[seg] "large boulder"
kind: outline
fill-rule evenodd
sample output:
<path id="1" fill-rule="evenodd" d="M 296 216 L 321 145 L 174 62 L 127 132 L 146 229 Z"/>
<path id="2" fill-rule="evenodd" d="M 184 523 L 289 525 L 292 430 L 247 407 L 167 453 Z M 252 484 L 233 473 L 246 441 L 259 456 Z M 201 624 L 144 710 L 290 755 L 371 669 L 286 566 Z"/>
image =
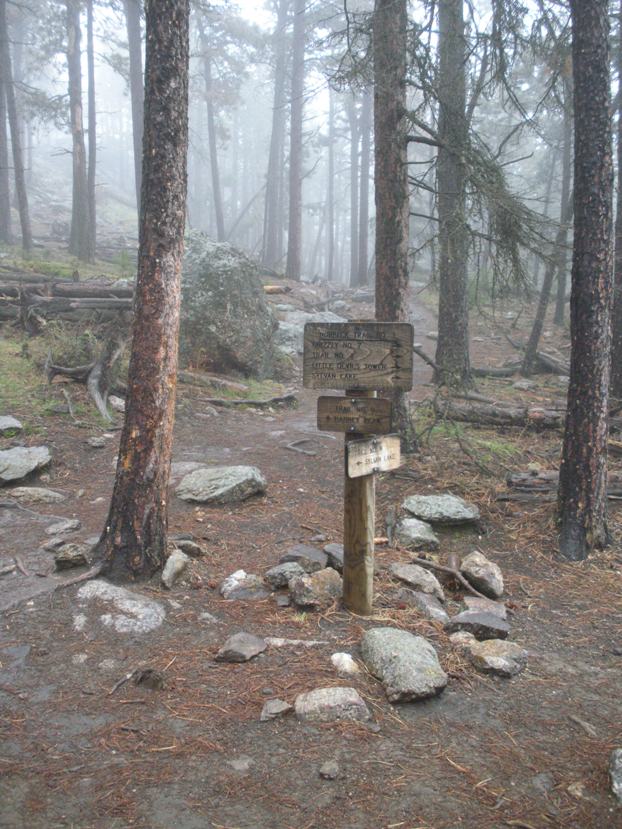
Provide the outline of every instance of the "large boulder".
<path id="1" fill-rule="evenodd" d="M 224 467 L 207 467 L 198 469 L 186 475 L 182 480 L 176 491 L 177 496 L 183 500 L 204 503 L 233 503 L 245 500 L 253 495 L 263 493 L 267 486 L 267 482 L 259 470 L 255 467 L 241 465 Z"/>
<path id="2" fill-rule="evenodd" d="M 480 514 L 477 507 L 456 496 L 448 494 L 440 495 L 417 495 L 406 498 L 402 505 L 405 510 L 420 520 L 433 524 L 450 525 L 456 525 L 473 523 L 479 520 Z"/>
<path id="3" fill-rule="evenodd" d="M 51 458 L 49 450 L 46 446 L 36 446 L 32 447 L 17 447 L 0 451 L 0 484 L 23 479 L 31 473 L 49 465 Z"/>
<path id="4" fill-rule="evenodd" d="M 273 337 L 278 323 L 264 295 L 259 266 L 243 253 L 226 243 L 216 243 L 200 233 L 194 232 L 187 236 L 182 279 L 182 303 L 180 337 L 180 353 L 182 362 L 205 369 L 223 372 L 240 372 L 245 375 L 263 377 L 271 372 L 275 355 Z"/>
<path id="5" fill-rule="evenodd" d="M 295 356 L 303 353 L 304 327 L 307 322 L 346 322 L 346 319 L 330 311 L 308 312 L 300 310 L 294 310 L 284 312 L 285 319 L 279 322 L 276 334 L 276 342 L 279 348 L 286 354 L 290 356 Z"/>

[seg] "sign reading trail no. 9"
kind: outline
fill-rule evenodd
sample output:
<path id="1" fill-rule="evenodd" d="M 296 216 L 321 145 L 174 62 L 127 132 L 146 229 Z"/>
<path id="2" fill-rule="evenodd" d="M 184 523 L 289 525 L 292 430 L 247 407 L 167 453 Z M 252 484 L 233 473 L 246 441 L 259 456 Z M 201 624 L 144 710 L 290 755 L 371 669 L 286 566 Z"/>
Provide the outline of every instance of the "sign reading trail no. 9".
<path id="1" fill-rule="evenodd" d="M 315 389 L 358 390 L 411 390 L 413 383 L 413 326 L 407 323 L 363 322 L 348 322 L 344 323 L 306 323 L 304 331 L 303 371 L 303 387 Z"/>

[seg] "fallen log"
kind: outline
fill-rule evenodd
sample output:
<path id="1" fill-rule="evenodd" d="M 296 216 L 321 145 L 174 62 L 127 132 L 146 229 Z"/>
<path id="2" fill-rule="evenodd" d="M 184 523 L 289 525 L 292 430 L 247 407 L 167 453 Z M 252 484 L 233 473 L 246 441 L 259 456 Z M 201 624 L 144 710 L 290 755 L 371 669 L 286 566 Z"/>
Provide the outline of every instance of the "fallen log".
<path id="1" fill-rule="evenodd" d="M 231 408 L 238 406 L 245 406 L 257 408 L 268 408 L 272 406 L 276 406 L 293 407 L 297 405 L 297 395 L 293 392 L 288 392 L 283 395 L 262 400 L 242 399 L 202 398 L 202 402 L 218 407 Z"/>
<path id="2" fill-rule="evenodd" d="M 212 387 L 229 389 L 235 391 L 243 392 L 248 391 L 248 385 L 209 373 L 198 373 L 185 370 L 178 371 L 178 381 L 183 384 L 192 385 L 202 387 Z"/>
<path id="3" fill-rule="evenodd" d="M 500 426 L 529 427 L 539 429 L 555 429 L 563 427 L 566 411 L 534 406 L 510 406 L 473 402 L 461 403 L 445 398 L 436 398 L 434 404 L 436 412 L 443 417 L 452 421 L 475 423 L 482 425 Z"/>
<path id="4" fill-rule="evenodd" d="M 556 470 L 541 470 L 536 472 L 529 471 L 509 474 L 506 479 L 507 488 L 513 491 L 499 495 L 496 500 L 512 501 L 535 501 L 539 499 L 548 500 L 553 500 L 557 491 L 560 473 Z M 622 475 L 610 472 L 608 476 L 607 498 L 617 499 L 622 496 Z"/>

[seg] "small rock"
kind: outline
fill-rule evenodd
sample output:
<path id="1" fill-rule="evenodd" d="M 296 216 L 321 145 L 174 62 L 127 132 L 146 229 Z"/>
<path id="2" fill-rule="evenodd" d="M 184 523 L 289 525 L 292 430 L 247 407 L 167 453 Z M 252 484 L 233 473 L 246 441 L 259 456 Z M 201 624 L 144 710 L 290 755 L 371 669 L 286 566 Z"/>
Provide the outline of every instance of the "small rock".
<path id="1" fill-rule="evenodd" d="M 411 496 L 405 499 L 402 505 L 403 509 L 420 519 L 431 524 L 457 525 L 479 521 L 480 514 L 478 508 L 458 497 L 448 494 L 441 495 L 427 495 Z"/>
<path id="2" fill-rule="evenodd" d="M 472 633 L 478 640 L 495 639 L 506 639 L 509 633 L 510 627 L 508 623 L 495 614 L 476 611 L 465 611 L 453 617 L 445 626 L 446 633 L 453 633 L 457 631 L 466 631 Z"/>
<path id="3" fill-rule="evenodd" d="M 329 687 L 327 688 L 320 688 L 298 695 L 295 701 L 295 710 L 296 716 L 300 721 L 319 722 L 326 722 L 346 720 L 366 721 L 371 719 L 371 713 L 356 689 L 349 687 Z"/>
<path id="4" fill-rule="evenodd" d="M 430 331 L 426 333 L 426 337 L 431 340 L 435 341 L 438 340 L 438 332 L 434 331 Z"/>
<path id="5" fill-rule="evenodd" d="M 220 624 L 220 620 L 212 614 L 208 612 L 203 612 L 199 614 L 199 618 L 202 622 L 210 624 Z"/>
<path id="6" fill-rule="evenodd" d="M 397 525 L 395 532 L 396 538 L 400 545 L 410 550 L 436 550 L 439 546 L 439 540 L 433 531 L 431 525 L 425 522 L 415 518 L 403 518 Z"/>
<path id="7" fill-rule="evenodd" d="M 474 596 L 464 596 L 463 602 L 467 610 L 472 610 L 481 612 L 492 613 L 498 616 L 502 619 L 507 620 L 507 609 L 504 603 Z"/>
<path id="8" fill-rule="evenodd" d="M 193 558 L 199 558 L 206 555 L 206 550 L 201 545 L 190 539 L 177 539 L 179 540 L 174 540 L 175 546 L 185 554 Z"/>
<path id="9" fill-rule="evenodd" d="M 65 543 L 55 553 L 54 558 L 56 569 L 60 571 L 77 567 L 85 566 L 89 563 L 87 555 L 90 549 L 88 545 L 84 544 Z"/>
<path id="10" fill-rule="evenodd" d="M 342 596 L 342 578 L 334 569 L 327 568 L 311 574 L 295 577 L 289 582 L 289 589 L 293 602 L 298 606 L 307 608 L 322 609 L 329 607 Z"/>
<path id="11" fill-rule="evenodd" d="M 534 775 L 529 782 L 534 789 L 541 794 L 546 795 L 553 789 L 555 782 L 553 775 L 548 772 L 541 772 L 541 773 Z"/>
<path id="12" fill-rule="evenodd" d="M 102 436 L 91 436 L 86 440 L 86 444 L 90 447 L 96 449 L 105 448 L 106 444 L 106 439 Z"/>
<path id="13" fill-rule="evenodd" d="M 199 468 L 184 477 L 176 490 L 177 496 L 183 500 L 204 503 L 221 503 L 226 504 L 242 501 L 254 495 L 264 493 L 267 487 L 266 479 L 256 467 L 248 466 L 220 466 L 222 467 Z"/>
<path id="14" fill-rule="evenodd" d="M 0 416 L 0 437 L 11 436 L 23 430 L 23 426 L 21 422 L 12 416 Z"/>
<path id="15" fill-rule="evenodd" d="M 296 562 L 291 561 L 279 564 L 268 570 L 264 575 L 264 579 L 275 589 L 287 586 L 291 578 L 295 576 L 301 576 L 305 574 L 305 570 Z"/>
<path id="16" fill-rule="evenodd" d="M 336 760 L 331 760 L 323 763 L 319 770 L 319 776 L 323 779 L 330 780 L 334 780 L 338 778 L 340 774 L 340 769 L 338 764 Z"/>
<path id="17" fill-rule="evenodd" d="M 461 652 L 466 653 L 477 640 L 473 634 L 465 630 L 460 630 L 450 635 L 449 638 L 451 644 Z"/>
<path id="18" fill-rule="evenodd" d="M 247 573 L 242 569 L 235 572 L 222 581 L 220 588 L 220 593 L 225 599 L 234 600 L 260 600 L 269 596 L 269 592 L 266 588 L 262 578 L 256 575 Z"/>
<path id="19" fill-rule="evenodd" d="M 526 379 L 521 379 L 523 380 L 518 380 L 512 383 L 512 388 L 523 391 L 527 391 L 531 390 L 536 386 L 533 382 Z"/>
<path id="20" fill-rule="evenodd" d="M 65 519 L 47 527 L 45 531 L 47 535 L 53 536 L 72 532 L 81 528 L 81 522 L 77 519 Z"/>
<path id="21" fill-rule="evenodd" d="M 188 556 L 180 550 L 176 549 L 168 557 L 162 572 L 161 579 L 162 585 L 168 589 L 171 589 L 174 583 L 185 570 L 190 560 Z"/>
<path id="22" fill-rule="evenodd" d="M 410 702 L 429 698 L 439 694 L 448 683 L 448 677 L 441 667 L 434 647 L 425 639 L 403 630 L 385 627 L 366 630 L 361 643 L 361 652 L 368 670 L 382 682 L 389 702 Z"/>
<path id="23" fill-rule="evenodd" d="M 276 601 L 277 607 L 284 608 L 291 606 L 291 597 L 286 594 L 280 594 L 276 596 Z"/>
<path id="24" fill-rule="evenodd" d="M 318 533 L 311 537 L 310 541 L 316 543 L 320 543 L 326 541 L 326 536 L 322 533 Z"/>
<path id="25" fill-rule="evenodd" d="M 490 561 L 480 552 L 474 551 L 463 559 L 461 563 L 460 570 L 464 576 L 478 591 L 491 598 L 496 599 L 502 596 L 504 588 L 503 578 L 502 573 L 498 565 Z"/>
<path id="26" fill-rule="evenodd" d="M 121 398 L 111 394 L 108 398 L 108 402 L 112 408 L 114 410 L 121 413 L 125 413 L 125 401 Z"/>
<path id="27" fill-rule="evenodd" d="M 215 656 L 216 661 L 240 663 L 248 661 L 266 650 L 267 644 L 265 640 L 261 638 L 245 632 L 240 632 L 229 637 Z"/>
<path id="28" fill-rule="evenodd" d="M 344 551 L 343 544 L 337 543 L 328 543 L 323 549 L 323 550 L 327 557 L 327 565 L 340 573 L 343 573 L 344 559 Z"/>
<path id="29" fill-rule="evenodd" d="M 245 773 L 249 771 L 254 761 L 249 756 L 245 755 L 241 755 L 240 757 L 235 759 L 226 761 L 228 765 L 232 767 L 236 771 L 241 773 Z"/>
<path id="30" fill-rule="evenodd" d="M 613 750 L 610 756 L 609 769 L 609 773 L 612 791 L 620 804 L 622 804 L 622 748 L 618 748 Z"/>
<path id="31" fill-rule="evenodd" d="M 165 681 L 163 673 L 155 669 L 148 668 L 135 671 L 133 677 L 133 682 L 135 685 L 147 688 L 151 690 L 162 690 L 165 685 Z"/>
<path id="32" fill-rule="evenodd" d="M 34 447 L 15 447 L 11 449 L 0 451 L 0 483 L 6 483 L 24 478 L 28 475 L 50 464 L 51 457 L 49 449 L 43 445 Z"/>
<path id="33" fill-rule="evenodd" d="M 349 653 L 341 652 L 331 654 L 331 662 L 340 675 L 350 675 L 360 673 L 360 668 L 353 658 Z"/>
<path id="34" fill-rule="evenodd" d="M 291 548 L 279 559 L 279 563 L 296 563 L 307 573 L 315 572 L 325 568 L 328 561 L 326 553 L 308 545 L 300 544 Z"/>
<path id="35" fill-rule="evenodd" d="M 481 642 L 474 642 L 468 646 L 468 656 L 475 667 L 483 673 L 490 673 L 504 677 L 511 677 L 521 672 L 525 668 L 528 652 L 515 643 L 493 639 Z"/>
<path id="36" fill-rule="evenodd" d="M 262 709 L 259 721 L 264 722 L 276 719 L 285 715 L 293 710 L 293 706 L 283 700 L 277 698 L 266 701 Z"/>
<path id="37" fill-rule="evenodd" d="M 400 603 L 417 608 L 427 619 L 445 624 L 449 619 L 448 615 L 437 598 L 430 594 L 412 590 L 408 588 L 401 588 L 396 595 L 396 599 Z"/>
<path id="38" fill-rule="evenodd" d="M 53 552 L 57 550 L 62 546 L 68 543 L 69 535 L 60 535 L 55 537 L 54 537 L 49 541 L 42 545 L 44 550 L 48 552 Z"/>
<path id="39" fill-rule="evenodd" d="M 390 566 L 390 573 L 397 579 L 422 592 L 436 596 L 441 601 L 445 600 L 443 589 L 437 579 L 432 573 L 420 566 L 415 564 L 405 564 L 395 563 Z"/>
<path id="40" fill-rule="evenodd" d="M 59 503 L 66 500 L 66 496 L 59 492 L 40 487 L 16 487 L 5 493 L 21 502 L 30 503 Z"/>

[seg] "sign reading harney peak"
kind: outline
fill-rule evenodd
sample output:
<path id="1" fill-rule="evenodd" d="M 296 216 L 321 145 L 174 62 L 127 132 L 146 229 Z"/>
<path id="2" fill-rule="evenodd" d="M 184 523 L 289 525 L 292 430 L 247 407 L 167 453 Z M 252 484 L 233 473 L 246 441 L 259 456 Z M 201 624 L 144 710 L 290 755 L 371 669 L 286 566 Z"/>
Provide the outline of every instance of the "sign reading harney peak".
<path id="1" fill-rule="evenodd" d="M 347 474 L 349 478 L 355 478 L 379 472 L 389 471 L 397 468 L 401 465 L 400 448 L 400 439 L 398 435 L 389 435 L 384 437 L 362 440 L 349 441 L 346 445 L 347 467 Z"/>
<path id="2" fill-rule="evenodd" d="M 322 389 L 395 390 L 410 390 L 412 386 L 413 364 L 413 327 L 406 323 L 361 322 L 341 323 L 306 323 L 304 333 L 303 372 L 303 385 L 308 388 Z"/>

